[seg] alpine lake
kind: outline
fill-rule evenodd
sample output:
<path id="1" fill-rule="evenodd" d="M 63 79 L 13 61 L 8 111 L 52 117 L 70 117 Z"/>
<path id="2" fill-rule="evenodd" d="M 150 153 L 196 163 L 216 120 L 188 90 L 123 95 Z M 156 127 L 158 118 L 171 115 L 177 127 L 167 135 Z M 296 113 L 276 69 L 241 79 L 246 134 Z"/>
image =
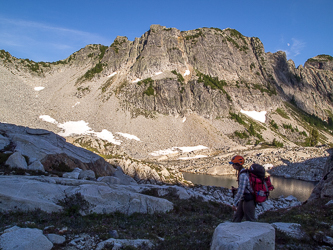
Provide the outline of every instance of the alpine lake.
<path id="1" fill-rule="evenodd" d="M 291 195 L 295 197 L 302 202 L 306 201 L 310 196 L 315 186 L 319 182 L 313 182 L 305 181 L 294 179 L 287 179 L 283 177 L 271 176 L 271 181 L 274 187 L 274 190 L 270 192 L 269 198 L 279 198 L 280 196 L 287 197 Z M 190 181 L 194 184 L 198 184 L 208 186 L 216 186 L 223 187 L 231 189 L 231 186 L 238 187 L 238 184 L 235 175 L 229 175 L 217 176 L 202 174 L 195 174 L 191 173 L 183 172 L 184 179 Z"/>

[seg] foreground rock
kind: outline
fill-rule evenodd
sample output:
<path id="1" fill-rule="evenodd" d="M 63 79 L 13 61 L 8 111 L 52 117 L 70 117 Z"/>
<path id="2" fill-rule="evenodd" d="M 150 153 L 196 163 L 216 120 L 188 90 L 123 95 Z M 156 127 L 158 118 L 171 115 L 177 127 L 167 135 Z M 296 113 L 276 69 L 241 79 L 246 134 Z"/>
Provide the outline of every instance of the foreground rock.
<path id="1" fill-rule="evenodd" d="M 212 241 L 211 250 L 237 249 L 270 250 L 275 250 L 275 230 L 270 224 L 264 223 L 250 222 L 246 221 L 241 223 L 231 223 L 229 222 L 220 224 L 215 230 Z"/>
<path id="2" fill-rule="evenodd" d="M 53 248 L 53 244 L 47 237 L 43 235 L 43 231 L 38 229 L 24 228 L 20 228 L 16 226 L 6 230 L 0 237 L 0 249 L 8 250 L 11 249 L 37 250 L 49 250 Z"/>
<path id="3" fill-rule="evenodd" d="M 106 175 L 112 175 L 116 169 L 110 164 L 106 162 L 103 158 L 92 152 L 82 148 L 78 147 L 66 142 L 64 138 L 50 131 L 39 129 L 33 129 L 26 127 L 18 126 L 11 124 L 0 123 L 0 134 L 2 135 L 0 139 L 0 150 L 4 151 L 7 150 L 6 153 L 12 156 L 5 163 L 13 168 L 18 168 L 36 170 L 44 170 L 48 171 L 57 170 L 65 170 L 67 171 L 78 167 L 84 170 L 93 170 L 96 174 L 101 176 Z M 44 169 L 40 166 L 43 165 Z"/>
<path id="4" fill-rule="evenodd" d="M 54 212 L 60 212 L 63 208 L 58 202 L 68 197 L 75 197 L 76 194 L 80 194 L 89 204 L 88 209 L 80 211 L 82 214 L 95 213 L 110 213 L 118 211 L 128 215 L 135 213 L 150 213 L 160 212 L 164 213 L 173 209 L 173 204 L 165 199 L 144 195 L 138 192 L 133 188 L 126 188 L 122 185 L 108 185 L 104 182 L 100 182 L 84 180 L 78 180 L 54 177 L 47 177 L 43 176 L 39 177 L 29 176 L 0 176 L 0 196 L 2 201 L 0 204 L 0 211 L 10 211 L 21 210 L 28 211 L 36 209 L 40 209 L 49 213 Z"/>

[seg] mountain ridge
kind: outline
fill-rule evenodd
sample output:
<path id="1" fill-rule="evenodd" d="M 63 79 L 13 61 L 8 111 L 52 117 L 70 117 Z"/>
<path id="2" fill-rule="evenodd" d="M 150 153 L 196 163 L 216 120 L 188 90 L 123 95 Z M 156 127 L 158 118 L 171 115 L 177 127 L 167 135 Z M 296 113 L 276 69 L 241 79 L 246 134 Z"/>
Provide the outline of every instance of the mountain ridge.
<path id="1" fill-rule="evenodd" d="M 9 97 L 2 104 L 1 120 L 15 124 L 49 129 L 55 132 L 62 131 L 57 125 L 70 121 L 86 121 L 93 130 L 98 131 L 105 129 L 112 132 L 123 132 L 137 136 L 142 142 L 126 141 L 117 150 L 124 151 L 132 157 L 149 157 L 150 152 L 174 147 L 204 145 L 214 150 L 228 146 L 236 148 L 248 144 L 254 145 L 259 142 L 272 142 L 274 138 L 288 145 L 295 145 L 299 142 L 305 142 L 306 136 L 299 134 L 303 131 L 309 137 L 312 127 L 300 118 L 299 112 L 304 112 L 322 120 L 323 124 L 328 124 L 333 115 L 332 100 L 333 77 L 332 57 L 327 55 L 318 55 L 296 69 L 292 60 L 287 60 L 285 52 L 266 53 L 259 38 L 245 36 L 233 29 L 204 28 L 188 31 L 183 31 L 158 25 L 152 25 L 149 30 L 140 37 L 131 42 L 125 37 L 118 36 L 109 47 L 101 45 L 89 45 L 74 53 L 64 60 L 52 63 L 37 63 L 27 60 L 12 58 L 9 53 L 2 51 L 0 57 L 1 64 L 0 68 L 5 95 Z M 242 110 L 267 111 L 265 123 L 258 122 L 239 113 Z M 323 130 L 320 127 L 321 143 L 330 144 L 333 140 L 328 128 Z M 42 115 L 47 115 L 57 120 L 58 124 L 47 123 L 38 118 Z M 276 110 L 283 110 L 288 118 L 280 116 Z M 248 138 L 240 138 L 236 132 L 246 134 Z M 233 114 L 239 116 L 244 123 L 239 123 Z M 284 125 L 289 125 L 299 132 L 292 131 Z M 33 89 L 37 87 L 44 87 L 40 92 Z M 277 130 L 271 127 L 274 123 L 278 126 Z M 21 101 L 26 104 L 23 111 Z M 250 131 L 251 123 L 255 131 Z"/>

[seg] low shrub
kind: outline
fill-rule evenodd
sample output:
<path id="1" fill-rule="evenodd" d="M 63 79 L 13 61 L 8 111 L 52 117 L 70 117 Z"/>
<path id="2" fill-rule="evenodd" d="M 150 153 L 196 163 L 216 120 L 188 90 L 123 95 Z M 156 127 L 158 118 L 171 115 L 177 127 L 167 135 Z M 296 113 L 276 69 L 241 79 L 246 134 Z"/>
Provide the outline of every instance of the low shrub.
<path id="1" fill-rule="evenodd" d="M 278 127 L 277 123 L 273 120 L 272 121 L 271 119 L 270 124 L 274 129 L 278 129 Z"/>
<path id="2" fill-rule="evenodd" d="M 277 108 L 276 111 L 280 116 L 286 119 L 290 119 L 286 112 L 283 110 L 279 108 Z"/>
<path id="3" fill-rule="evenodd" d="M 177 76 L 177 81 L 181 83 L 182 84 L 184 84 L 185 81 L 182 75 L 175 70 L 172 70 L 174 71 L 170 71 Z"/>
<path id="4" fill-rule="evenodd" d="M 84 198 L 80 193 L 76 193 L 70 196 L 65 195 L 67 196 L 62 200 L 58 201 L 58 203 L 57 204 L 63 207 L 64 214 L 68 216 L 79 216 L 80 214 L 80 212 L 86 213 L 88 212 L 90 207 L 91 207 L 91 204 L 87 201 Z"/>
<path id="5" fill-rule="evenodd" d="M 0 165 L 5 163 L 8 159 L 11 154 L 0 153 Z"/>
<path id="6" fill-rule="evenodd" d="M 237 114 L 235 113 L 229 112 L 229 114 L 231 117 L 231 119 L 235 120 L 240 124 L 245 125 L 246 124 L 244 120 Z"/>
<path id="7" fill-rule="evenodd" d="M 283 143 L 278 141 L 274 138 L 272 144 L 271 145 L 275 147 L 283 147 L 284 146 Z"/>
<path id="8" fill-rule="evenodd" d="M 241 139 L 249 138 L 249 135 L 244 131 L 242 132 L 236 131 L 234 132 L 235 136 L 239 137 Z"/>

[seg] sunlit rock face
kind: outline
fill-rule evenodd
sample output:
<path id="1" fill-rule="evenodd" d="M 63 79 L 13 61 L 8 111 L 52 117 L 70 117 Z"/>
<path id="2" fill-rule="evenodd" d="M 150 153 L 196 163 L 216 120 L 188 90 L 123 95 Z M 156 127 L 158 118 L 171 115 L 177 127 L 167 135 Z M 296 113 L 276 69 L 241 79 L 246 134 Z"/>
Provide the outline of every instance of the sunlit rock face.
<path id="1" fill-rule="evenodd" d="M 3 98 L 0 99 L 0 121 L 25 126 L 50 130 L 62 136 L 83 135 L 96 138 L 105 142 L 100 148 L 104 150 L 109 147 L 114 154 L 125 154 L 136 159 L 147 159 L 155 152 L 172 148 L 203 145 L 211 151 L 256 144 L 257 139 L 239 141 L 233 136 L 236 131 L 243 132 L 249 128 L 240 124 L 229 116 L 233 113 L 247 116 L 265 128 L 256 128 L 266 142 L 272 142 L 274 138 L 287 140 L 286 144 L 301 143 L 306 139 L 297 133 L 290 135 L 285 131 L 278 131 L 282 136 L 277 135 L 270 125 L 271 120 L 276 121 L 276 108 L 287 109 L 285 103 L 292 103 L 300 109 L 327 121 L 333 112 L 332 104 L 333 76 L 331 56 L 318 56 L 308 60 L 306 64 L 297 68 L 284 52 L 266 53 L 260 38 L 244 36 L 234 29 L 202 28 L 185 31 L 153 24 L 142 36 L 131 41 L 127 37 L 118 36 L 111 46 L 95 45 L 88 45 L 60 62 L 54 63 L 39 63 L 36 71 L 32 71 L 26 62 L 7 54 L 0 57 L 0 80 Z M 291 117 L 278 123 L 280 127 L 289 123 L 303 131 L 301 123 Z M 196 159 L 194 155 L 179 155 L 184 160 Z M 330 134 L 322 136 L 327 138 L 327 144 L 333 141 Z M 197 152 L 200 156 L 209 154 Z"/>

